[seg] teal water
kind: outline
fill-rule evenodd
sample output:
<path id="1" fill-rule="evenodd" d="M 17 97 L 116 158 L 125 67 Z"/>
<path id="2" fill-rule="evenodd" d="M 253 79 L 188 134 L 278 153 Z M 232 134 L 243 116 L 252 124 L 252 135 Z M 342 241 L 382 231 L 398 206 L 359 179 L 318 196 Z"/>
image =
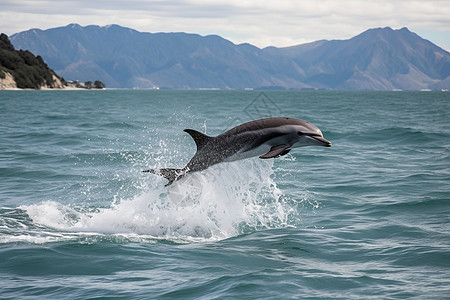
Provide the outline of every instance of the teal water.
<path id="1" fill-rule="evenodd" d="M 445 92 L 345 92 L 153 91 L 1 91 L 0 99 L 0 299 L 91 299 L 96 298 L 165 299 L 449 299 L 450 289 L 450 94 Z M 186 177 L 167 189 L 163 178 L 139 172 L 146 168 L 183 167 L 194 154 L 196 145 L 182 129 L 192 128 L 214 135 L 248 120 L 279 115 L 302 118 L 318 126 L 333 144 L 331 148 L 314 147 L 298 148 L 276 160 L 251 159 L 218 165 Z"/>

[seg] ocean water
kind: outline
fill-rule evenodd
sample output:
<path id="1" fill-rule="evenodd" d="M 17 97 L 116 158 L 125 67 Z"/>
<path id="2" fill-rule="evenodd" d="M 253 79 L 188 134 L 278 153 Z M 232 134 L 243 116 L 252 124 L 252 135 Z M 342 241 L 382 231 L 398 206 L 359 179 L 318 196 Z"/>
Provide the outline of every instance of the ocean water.
<path id="1" fill-rule="evenodd" d="M 106 90 L 102 91 L 0 91 L 0 299 L 94 299 L 98 298 L 161 299 L 450 299 L 450 92 L 427 92 L 161 91 Z M 182 129 L 190 128 L 216 135 L 240 123 L 268 116 L 288 116 L 304 119 L 318 126 L 333 144 L 331 148 L 314 147 L 296 148 L 286 156 L 273 160 L 251 159 L 217 165 L 189 176 L 165 188 L 165 179 L 140 171 L 148 168 L 183 167 L 195 153 L 195 143 Z"/>

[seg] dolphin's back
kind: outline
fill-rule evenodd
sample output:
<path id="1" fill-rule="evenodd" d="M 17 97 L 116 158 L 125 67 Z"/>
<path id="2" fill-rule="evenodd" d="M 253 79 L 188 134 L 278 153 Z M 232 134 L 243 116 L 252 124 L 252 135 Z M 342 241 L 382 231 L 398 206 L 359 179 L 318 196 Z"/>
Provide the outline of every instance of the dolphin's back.
<path id="1" fill-rule="evenodd" d="M 271 117 L 248 122 L 235 127 L 216 137 L 221 138 L 232 137 L 236 146 L 240 146 L 241 152 L 246 152 L 263 144 L 270 140 L 275 139 L 286 134 L 286 133 L 282 128 L 287 125 L 298 125 L 307 126 L 311 124 L 303 120 L 285 117 Z"/>
<path id="2" fill-rule="evenodd" d="M 238 134 L 244 132 L 253 131 L 257 131 L 262 129 L 273 128 L 286 125 L 305 125 L 306 121 L 294 118 L 280 117 L 270 117 L 272 118 L 267 118 L 251 121 L 237 126 L 221 134 L 221 135 L 234 134 Z"/>

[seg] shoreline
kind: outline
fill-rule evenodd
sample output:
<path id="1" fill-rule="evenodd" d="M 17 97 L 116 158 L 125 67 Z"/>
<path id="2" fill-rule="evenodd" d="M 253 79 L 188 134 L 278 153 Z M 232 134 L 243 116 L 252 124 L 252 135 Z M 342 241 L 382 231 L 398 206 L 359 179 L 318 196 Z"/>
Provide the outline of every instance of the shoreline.
<path id="1" fill-rule="evenodd" d="M 72 87 L 58 88 L 53 88 L 43 87 L 45 88 L 35 89 L 31 89 L 13 88 L 8 88 L 0 89 L 0 91 L 60 91 L 64 90 L 71 91 L 80 91 L 87 90 L 85 91 L 100 90 L 106 90 L 106 88 L 99 89 L 95 88 L 91 89 L 81 88 Z"/>

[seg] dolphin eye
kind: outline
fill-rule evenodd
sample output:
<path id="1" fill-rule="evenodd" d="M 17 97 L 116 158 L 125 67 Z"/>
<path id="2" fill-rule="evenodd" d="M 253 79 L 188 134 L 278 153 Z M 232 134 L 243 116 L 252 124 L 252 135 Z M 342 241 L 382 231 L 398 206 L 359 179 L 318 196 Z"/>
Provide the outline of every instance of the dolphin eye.
<path id="1" fill-rule="evenodd" d="M 300 136 L 304 135 L 303 134 L 303 133 L 299 131 L 299 132 L 296 133 Z"/>

